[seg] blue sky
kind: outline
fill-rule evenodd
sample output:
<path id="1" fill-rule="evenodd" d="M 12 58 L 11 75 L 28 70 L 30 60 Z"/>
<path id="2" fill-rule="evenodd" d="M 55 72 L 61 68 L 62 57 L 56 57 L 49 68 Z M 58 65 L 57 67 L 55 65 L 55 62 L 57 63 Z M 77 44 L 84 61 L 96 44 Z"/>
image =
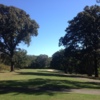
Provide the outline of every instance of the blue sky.
<path id="1" fill-rule="evenodd" d="M 48 56 L 52 56 L 52 54 L 64 47 L 63 46 L 61 47 L 58 46 L 59 40 L 60 37 L 65 35 L 65 30 L 68 25 L 68 20 L 70 20 L 77 15 L 78 12 L 82 11 L 85 6 L 87 5 L 89 6 L 97 4 L 100 5 L 100 3 L 96 3 L 96 0 L 0 0 L 0 4 L 2 4 L 6 5 L 11 6 L 11 5 L 19 8 L 22 9 L 28 13 L 26 14 L 29 14 L 31 18 L 32 19 L 36 20 L 40 27 L 38 31 L 38 35 L 37 37 L 33 37 L 29 47 L 26 47 L 28 46 L 24 44 L 20 44 L 20 47 L 27 50 L 27 54 L 34 55 L 47 54 Z"/>

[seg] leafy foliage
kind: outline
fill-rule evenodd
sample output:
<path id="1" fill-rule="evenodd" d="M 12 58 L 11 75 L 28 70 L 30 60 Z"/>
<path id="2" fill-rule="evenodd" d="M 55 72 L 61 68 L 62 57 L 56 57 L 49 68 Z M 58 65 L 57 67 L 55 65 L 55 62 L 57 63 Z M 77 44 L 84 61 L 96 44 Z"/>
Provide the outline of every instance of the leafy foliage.
<path id="1" fill-rule="evenodd" d="M 71 21 L 67 22 L 69 23 L 69 26 L 65 29 L 66 33 L 64 37 L 61 37 L 59 41 L 60 41 L 59 44 L 61 45 L 63 45 L 67 48 L 65 49 L 70 48 L 71 48 L 72 51 L 76 49 L 77 50 L 83 50 L 85 55 L 89 55 L 86 57 L 90 57 L 90 55 L 93 55 L 93 61 L 95 73 L 95 77 L 98 77 L 98 59 L 100 52 L 100 6 L 95 5 L 90 7 L 88 6 L 86 6 L 82 12 L 78 13 L 76 17 L 74 17 Z"/>
<path id="2" fill-rule="evenodd" d="M 20 48 L 19 51 L 16 51 L 14 57 L 15 67 L 20 68 L 26 68 L 24 67 L 28 66 L 27 59 L 28 61 L 27 55 L 27 51 L 23 49 L 21 50 Z"/>
<path id="3" fill-rule="evenodd" d="M 27 13 L 26 15 L 26 12 L 18 8 L 11 6 L 7 6 L 0 4 L 0 51 L 7 55 L 9 55 L 11 59 L 11 71 L 15 70 L 13 68 L 14 63 L 13 58 L 15 50 L 19 43 L 24 42 L 24 43 L 29 45 L 29 44 L 31 40 L 31 36 L 37 36 L 38 33 L 37 30 L 39 27 L 35 20 L 31 20 L 31 19 Z"/>
<path id="4" fill-rule="evenodd" d="M 63 49 L 61 50 L 56 52 L 52 55 L 52 59 L 50 65 L 50 67 L 55 69 L 64 70 L 66 73 L 68 66 L 65 65 L 67 65 L 66 62 L 67 62 L 66 58 L 64 54 L 64 50 Z"/>
<path id="5" fill-rule="evenodd" d="M 48 66 L 49 60 L 47 59 L 49 59 L 47 55 L 44 55 L 42 54 L 38 56 L 37 57 L 35 61 L 36 67 L 34 68 L 48 68 Z"/>

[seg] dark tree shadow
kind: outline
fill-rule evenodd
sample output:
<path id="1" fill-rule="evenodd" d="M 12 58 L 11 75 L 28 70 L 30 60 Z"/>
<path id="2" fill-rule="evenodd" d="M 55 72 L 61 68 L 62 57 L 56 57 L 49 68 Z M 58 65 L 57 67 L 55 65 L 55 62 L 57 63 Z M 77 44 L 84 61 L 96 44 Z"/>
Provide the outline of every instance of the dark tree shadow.
<path id="1" fill-rule="evenodd" d="M 73 87 L 73 89 L 76 89 L 86 88 L 95 89 L 100 89 L 100 82 L 80 82 L 73 80 L 63 80 L 59 78 L 60 79 L 53 79 L 45 78 L 47 79 L 41 78 L 37 78 L 33 79 L 25 80 L 20 81 L 22 80 L 16 80 L 4 81 L 0 81 L 0 94 L 15 93 L 15 95 L 22 93 L 22 94 L 26 94 L 30 95 L 32 94 L 36 95 L 45 94 L 52 96 L 55 95 L 55 92 L 64 92 L 69 93 Z M 48 76 L 53 77 L 51 76 L 62 77 L 60 78 L 65 77 L 74 77 L 76 76 L 63 75 L 58 73 L 54 73 L 38 72 L 18 72 L 19 75 L 31 75 L 44 76 Z"/>
<path id="2" fill-rule="evenodd" d="M 83 88 L 100 89 L 100 83 L 88 82 L 79 82 L 75 81 L 61 80 L 56 80 L 44 79 L 38 78 L 36 79 L 32 79 L 25 81 L 1 81 L 0 84 L 0 94 L 3 94 L 10 93 L 14 92 L 18 94 L 20 93 L 29 94 L 29 95 L 32 94 L 38 95 L 43 94 L 54 95 L 55 90 L 56 92 L 70 92 L 71 87 L 72 88 L 77 89 Z M 94 87 L 92 86 L 95 85 Z M 67 91 L 66 90 L 67 88 Z"/>
<path id="3" fill-rule="evenodd" d="M 53 76 L 62 77 L 66 77 L 66 75 L 58 73 L 54 73 L 42 72 L 18 72 L 19 75 L 31 75 L 44 76 Z"/>
<path id="4" fill-rule="evenodd" d="M 67 77 L 80 78 L 84 78 L 96 80 L 100 80 L 99 76 L 98 78 L 97 78 L 90 76 L 83 75 L 69 74 L 65 74 L 61 72 L 61 73 L 57 71 L 55 72 L 41 71 L 37 71 L 39 72 L 18 72 L 19 75 L 31 75 L 44 76 L 49 76 L 62 77 Z"/>

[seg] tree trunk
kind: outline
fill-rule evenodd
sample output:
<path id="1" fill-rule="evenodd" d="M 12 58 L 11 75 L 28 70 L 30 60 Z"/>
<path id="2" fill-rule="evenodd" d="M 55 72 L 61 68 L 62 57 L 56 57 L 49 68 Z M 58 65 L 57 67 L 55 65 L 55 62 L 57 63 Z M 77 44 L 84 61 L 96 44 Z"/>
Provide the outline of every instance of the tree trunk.
<path id="1" fill-rule="evenodd" d="M 11 56 L 11 67 L 10 71 L 13 72 L 14 70 L 14 65 L 13 54 Z"/>
<path id="2" fill-rule="evenodd" d="M 89 59 L 87 61 L 87 72 L 88 76 L 92 76 L 93 74 L 93 68 L 91 62 L 92 58 L 91 60 L 89 56 Z"/>
<path id="3" fill-rule="evenodd" d="M 98 77 L 98 70 L 97 57 L 95 53 L 94 58 L 94 67 L 95 73 L 95 77 Z"/>
<path id="4" fill-rule="evenodd" d="M 67 75 L 67 68 L 64 68 L 64 71 Z"/>
<path id="5" fill-rule="evenodd" d="M 14 71 L 14 62 L 12 60 L 11 65 L 11 72 Z"/>
<path id="6" fill-rule="evenodd" d="M 67 75 L 68 71 L 68 65 L 67 64 L 63 65 L 64 67 L 64 71 Z"/>

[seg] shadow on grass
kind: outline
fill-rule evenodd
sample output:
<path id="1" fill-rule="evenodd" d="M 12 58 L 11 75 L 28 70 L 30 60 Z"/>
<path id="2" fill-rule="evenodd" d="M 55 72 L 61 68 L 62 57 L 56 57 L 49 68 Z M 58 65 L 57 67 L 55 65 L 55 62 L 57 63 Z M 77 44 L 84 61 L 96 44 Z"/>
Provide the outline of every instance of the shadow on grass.
<path id="1" fill-rule="evenodd" d="M 62 77 L 66 77 L 66 75 L 65 75 L 61 73 L 62 74 L 55 72 L 48 72 L 44 71 L 46 72 L 42 71 L 40 72 L 18 72 L 19 75 L 31 75 L 44 76 L 49 76 Z"/>
<path id="2" fill-rule="evenodd" d="M 87 88 L 94 89 L 100 89 L 100 83 L 90 82 L 81 82 L 65 80 L 57 80 L 47 79 L 38 78 L 34 79 L 30 79 L 25 81 L 26 80 L 22 81 L 0 81 L 0 94 L 13 93 L 17 94 L 16 95 L 21 93 L 23 94 L 27 94 L 31 95 L 32 94 L 37 95 L 44 94 L 51 95 L 51 96 L 55 94 L 54 92 L 66 92 L 70 92 L 72 88 L 75 89 Z M 67 88 L 67 91 L 66 90 Z"/>
<path id="3" fill-rule="evenodd" d="M 18 72 L 19 75 L 31 75 L 44 76 L 49 76 L 62 77 L 67 77 L 80 78 L 84 78 L 96 80 L 100 80 L 100 78 L 96 78 L 91 76 L 92 77 L 84 75 L 68 74 L 65 74 L 59 71 L 50 72 L 48 71 L 39 71 L 37 72 Z"/>
<path id="4" fill-rule="evenodd" d="M 32 79 L 26 80 L 16 80 L 0 81 L 0 94 L 15 93 L 16 95 L 22 93 L 22 94 L 26 94 L 30 95 L 32 94 L 37 95 L 46 94 L 52 96 L 56 94 L 53 92 L 67 92 L 67 93 L 71 91 L 71 89 L 78 89 L 85 88 L 96 89 L 100 89 L 100 82 L 82 82 L 71 80 L 63 80 L 60 78 L 65 77 L 82 77 L 80 76 L 68 75 L 64 75 L 64 74 L 57 72 L 59 73 L 55 72 L 52 73 L 48 72 L 41 72 L 43 71 L 39 72 L 39 71 L 37 72 L 18 72 L 17 71 L 18 75 L 23 75 L 23 76 L 27 75 L 31 75 L 35 76 L 33 75 L 42 76 L 49 76 L 47 79 L 41 78 Z M 58 79 L 51 79 L 49 77 L 59 77 Z"/>

